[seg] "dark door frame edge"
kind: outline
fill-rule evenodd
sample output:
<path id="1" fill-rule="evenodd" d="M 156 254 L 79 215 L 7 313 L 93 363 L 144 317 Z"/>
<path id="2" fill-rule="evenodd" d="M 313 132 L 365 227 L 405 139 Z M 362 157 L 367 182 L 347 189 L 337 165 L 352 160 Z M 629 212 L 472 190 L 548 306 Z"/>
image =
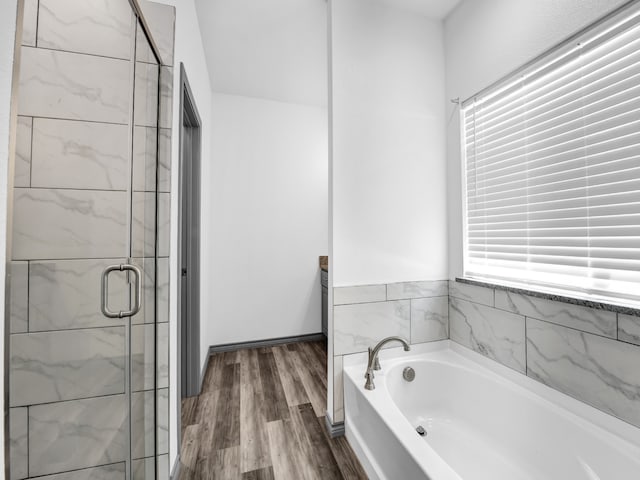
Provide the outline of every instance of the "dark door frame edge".
<path id="1" fill-rule="evenodd" d="M 181 445 L 181 403 L 183 391 L 182 374 L 183 367 L 182 360 L 182 349 L 183 321 L 182 274 L 183 268 L 187 269 L 188 279 L 194 279 L 191 284 L 197 286 L 196 291 L 190 286 L 187 301 L 196 319 L 187 333 L 190 337 L 186 339 L 187 351 L 187 384 L 186 393 L 200 393 L 199 325 L 200 313 L 199 305 L 200 299 L 199 291 L 200 277 L 200 232 L 201 136 L 202 123 L 188 79 L 184 64 L 181 61 L 179 92 L 180 97 L 178 130 L 179 138 L 178 222 L 177 249 L 178 278 L 177 285 L 177 377 L 176 381 L 178 453 Z M 196 241 L 196 248 L 190 247 L 187 265 L 183 265 L 183 210 L 186 195 L 191 195 L 197 199 L 194 210 L 188 213 L 193 215 L 192 219 L 194 228 L 188 233 L 188 238 Z M 198 147 L 192 150 L 192 167 L 185 173 L 184 142 L 186 141 L 184 133 L 185 125 L 193 129 L 193 136 L 189 138 Z M 187 191 L 183 188 L 184 176 L 190 173 L 193 181 L 191 191 Z M 199 344 L 193 346 L 194 341 Z"/>

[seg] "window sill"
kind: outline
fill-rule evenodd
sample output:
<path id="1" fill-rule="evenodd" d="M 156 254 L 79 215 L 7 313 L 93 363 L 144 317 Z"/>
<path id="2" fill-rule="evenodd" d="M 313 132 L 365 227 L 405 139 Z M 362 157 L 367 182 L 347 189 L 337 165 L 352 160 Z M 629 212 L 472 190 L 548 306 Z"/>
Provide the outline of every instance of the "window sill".
<path id="1" fill-rule="evenodd" d="M 532 290 L 518 286 L 495 283 L 469 278 L 458 277 L 454 280 L 460 283 L 505 291 L 560 302 L 601 310 L 609 311 L 634 316 L 640 316 L 640 306 L 628 306 L 620 304 L 604 302 L 602 301 L 546 292 L 538 290 Z"/>

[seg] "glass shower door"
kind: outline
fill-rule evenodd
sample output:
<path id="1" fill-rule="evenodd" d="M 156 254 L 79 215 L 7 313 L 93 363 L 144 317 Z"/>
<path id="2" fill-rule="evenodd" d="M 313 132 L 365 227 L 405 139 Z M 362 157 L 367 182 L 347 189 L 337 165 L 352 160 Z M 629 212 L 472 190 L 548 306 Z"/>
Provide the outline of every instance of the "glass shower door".
<path id="1" fill-rule="evenodd" d="M 141 479 L 157 478 L 156 455 L 165 435 L 158 435 L 157 406 L 165 404 L 158 391 L 156 348 L 157 190 L 159 66 L 139 22 L 128 1 L 86 2 L 43 0 L 36 3 L 37 32 L 33 42 L 23 40 L 18 105 L 18 124 L 13 209 L 10 326 L 10 479 L 15 480 L 58 474 L 80 478 Z"/>
<path id="2" fill-rule="evenodd" d="M 158 202 L 157 196 L 159 80 L 160 66 L 139 21 L 136 28 L 136 35 L 132 134 L 133 142 L 131 186 L 131 229 L 130 256 L 131 262 L 144 272 L 142 289 L 143 307 L 132 319 L 131 378 L 130 382 L 132 427 L 131 438 L 131 454 L 133 479 L 155 478 L 158 435 L 158 405 L 163 403 L 158 391 L 156 348 L 157 343 L 156 294 Z"/>

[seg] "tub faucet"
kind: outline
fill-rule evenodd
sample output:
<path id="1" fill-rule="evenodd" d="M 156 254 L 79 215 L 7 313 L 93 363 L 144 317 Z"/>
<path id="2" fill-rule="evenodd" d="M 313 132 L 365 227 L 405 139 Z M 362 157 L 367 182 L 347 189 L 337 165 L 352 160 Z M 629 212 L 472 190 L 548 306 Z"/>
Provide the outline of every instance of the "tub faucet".
<path id="1" fill-rule="evenodd" d="M 373 381 L 374 377 L 374 370 L 379 370 L 381 369 L 378 358 L 378 354 L 381 348 L 388 343 L 393 341 L 397 341 L 403 344 L 404 348 L 404 351 L 410 351 L 410 346 L 408 342 L 401 337 L 395 336 L 391 336 L 380 341 L 373 349 L 369 346 L 368 351 L 368 363 L 365 375 L 366 382 L 365 385 L 365 389 L 370 390 L 375 390 L 375 385 Z"/>

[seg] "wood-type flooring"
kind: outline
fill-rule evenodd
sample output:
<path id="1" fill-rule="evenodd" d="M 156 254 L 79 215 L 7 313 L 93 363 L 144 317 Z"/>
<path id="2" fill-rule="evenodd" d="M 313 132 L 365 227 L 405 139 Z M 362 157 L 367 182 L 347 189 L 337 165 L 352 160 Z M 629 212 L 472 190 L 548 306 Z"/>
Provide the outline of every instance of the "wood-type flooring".
<path id="1" fill-rule="evenodd" d="M 215 354 L 210 358 L 200 395 L 184 399 L 182 403 L 181 480 L 300 480 L 367 479 L 366 475 L 349 445 L 345 437 L 329 438 L 325 426 L 326 398 L 326 342 L 305 342 Z"/>

